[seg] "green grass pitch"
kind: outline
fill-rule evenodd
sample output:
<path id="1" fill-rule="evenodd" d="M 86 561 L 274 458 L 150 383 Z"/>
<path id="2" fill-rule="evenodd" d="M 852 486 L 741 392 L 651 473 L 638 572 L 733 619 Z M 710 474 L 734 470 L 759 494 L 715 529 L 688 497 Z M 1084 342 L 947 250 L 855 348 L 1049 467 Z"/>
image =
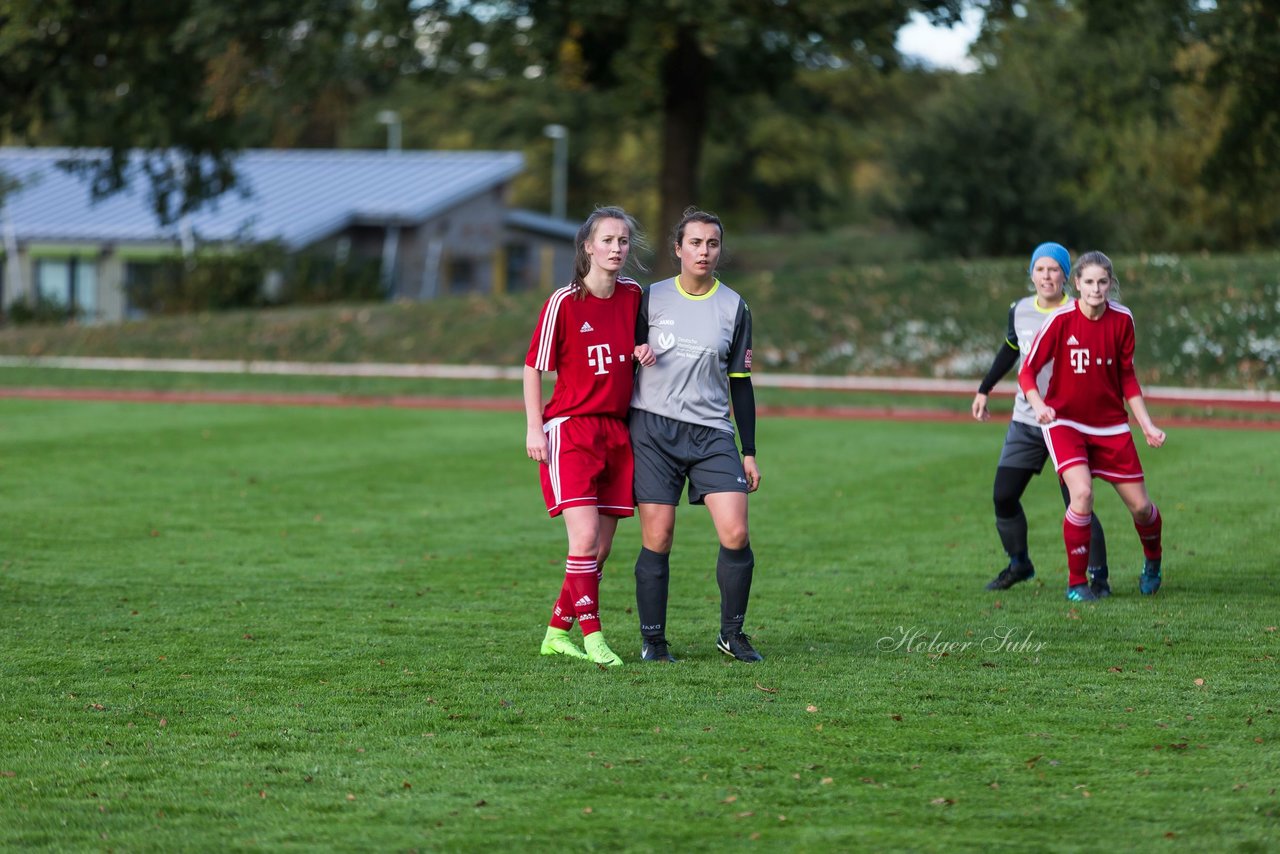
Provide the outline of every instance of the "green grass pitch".
<path id="1" fill-rule="evenodd" d="M 472 850 L 506 845 L 535 850 L 1265 850 L 1280 847 L 1280 729 L 1275 694 L 1280 637 L 1276 432 L 1173 429 L 1165 449 L 1139 448 L 1166 525 L 1165 589 L 1154 599 L 1137 595 L 1140 546 L 1121 503 L 1104 484 L 1097 505 L 1109 535 L 1114 597 L 1095 606 L 1066 603 L 1058 494 L 1049 477 L 1034 480 L 1025 500 L 1038 579 L 997 596 L 982 589 L 1002 563 L 991 519 L 989 491 L 1004 425 L 764 420 L 758 436 L 765 484 L 750 506 L 757 572 L 747 627 L 767 661 L 743 666 L 716 653 L 715 539 L 704 511 L 681 508 L 674 549 L 670 633 L 678 666 L 639 665 L 631 568 L 638 541 L 636 521 L 623 521 L 602 590 L 605 634 L 629 664 L 610 670 L 535 654 L 562 573 L 564 526 L 545 517 L 518 413 L 1 401 L 0 418 L 0 847 L 76 850 Z"/>

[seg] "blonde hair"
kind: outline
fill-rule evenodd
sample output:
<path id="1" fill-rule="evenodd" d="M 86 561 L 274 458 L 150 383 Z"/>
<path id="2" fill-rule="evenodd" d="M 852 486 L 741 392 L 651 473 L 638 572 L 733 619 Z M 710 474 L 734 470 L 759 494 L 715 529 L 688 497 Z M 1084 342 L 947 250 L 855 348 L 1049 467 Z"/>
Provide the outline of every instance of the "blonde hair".
<path id="1" fill-rule="evenodd" d="M 584 299 L 586 294 L 585 279 L 591 268 L 591 258 L 586 251 L 586 246 L 593 238 L 595 229 L 601 221 L 608 219 L 616 219 L 624 222 L 628 230 L 628 236 L 632 249 L 647 249 L 647 244 L 636 220 L 622 208 L 617 206 L 599 206 L 591 213 L 578 229 L 575 239 L 575 252 L 573 278 L 570 283 L 575 299 Z M 643 271 L 647 268 L 629 252 L 627 263 Z"/>

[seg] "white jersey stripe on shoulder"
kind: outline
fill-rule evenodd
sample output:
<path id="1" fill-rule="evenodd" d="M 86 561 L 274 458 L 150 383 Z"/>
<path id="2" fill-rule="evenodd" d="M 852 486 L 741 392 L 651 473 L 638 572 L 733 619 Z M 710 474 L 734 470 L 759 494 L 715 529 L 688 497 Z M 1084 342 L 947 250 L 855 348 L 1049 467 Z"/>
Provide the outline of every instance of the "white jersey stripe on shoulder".
<path id="1" fill-rule="evenodd" d="M 573 289 L 569 285 L 557 290 L 548 301 L 539 335 L 539 350 L 534 367 L 538 370 L 547 371 L 554 341 L 554 331 L 560 305 Z"/>
<path id="2" fill-rule="evenodd" d="M 1024 361 L 1031 360 L 1041 341 L 1044 336 L 1057 320 L 1075 310 L 1074 302 L 1056 310 L 1045 318 L 1043 324 L 1033 339 L 1028 351 L 1024 356 Z"/>

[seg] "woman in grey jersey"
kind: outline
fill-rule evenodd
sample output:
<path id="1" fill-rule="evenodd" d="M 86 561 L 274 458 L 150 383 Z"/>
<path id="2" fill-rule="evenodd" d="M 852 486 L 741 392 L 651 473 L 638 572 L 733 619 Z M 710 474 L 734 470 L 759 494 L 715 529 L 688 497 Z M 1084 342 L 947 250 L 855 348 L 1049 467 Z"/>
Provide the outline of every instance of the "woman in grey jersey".
<path id="1" fill-rule="evenodd" d="M 1035 571 L 1028 553 L 1027 522 L 1020 500 L 1032 477 L 1041 472 L 1048 457 L 1044 436 L 1026 396 L 1019 391 L 996 471 L 993 487 L 996 528 L 1010 562 L 987 586 L 987 590 L 1003 590 L 1034 577 Z M 972 415 L 979 421 L 989 421 L 988 396 L 993 387 L 1017 364 L 1048 316 L 1071 301 L 1064 288 L 1071 268 L 1070 254 L 1060 243 L 1042 243 L 1033 251 L 1029 268 L 1034 295 L 1022 298 L 1010 306 L 1007 335 L 972 403 Z M 1095 513 L 1093 517 L 1088 573 L 1091 588 L 1098 597 L 1110 595 L 1104 533 Z M 1048 378 L 1049 365 L 1038 378 L 1042 394 Z M 1064 503 L 1069 504 L 1069 491 L 1060 483 Z"/>
<path id="2" fill-rule="evenodd" d="M 723 236 L 722 224 L 716 216 L 690 207 L 675 230 L 672 243 L 681 274 L 647 287 L 642 298 L 635 343 L 651 346 L 657 364 L 638 370 L 633 391 L 630 428 L 635 461 L 635 493 L 641 524 L 643 545 L 636 564 L 637 601 L 642 637 L 642 660 L 674 662 L 665 634 L 670 552 L 674 537 L 675 511 L 687 481 L 689 503 L 707 506 L 721 543 L 715 571 L 721 594 L 721 619 L 717 647 L 725 654 L 747 663 L 763 660 L 743 630 L 754 566 L 748 527 L 747 494 L 758 489 L 761 477 L 755 459 L 755 405 L 751 379 L 751 316 L 744 300 L 715 277 Z M 734 421 L 741 441 L 741 459 L 734 441 Z"/>

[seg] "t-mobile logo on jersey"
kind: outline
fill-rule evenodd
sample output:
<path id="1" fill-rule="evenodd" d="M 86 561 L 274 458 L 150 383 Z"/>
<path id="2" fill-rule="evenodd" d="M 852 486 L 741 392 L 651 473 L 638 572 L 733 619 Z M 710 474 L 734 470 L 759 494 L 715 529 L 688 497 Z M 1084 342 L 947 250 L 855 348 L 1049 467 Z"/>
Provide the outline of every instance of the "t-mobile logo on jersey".
<path id="1" fill-rule="evenodd" d="M 609 344 L 598 344 L 587 347 L 588 353 L 588 365 L 596 369 L 594 375 L 604 375 L 608 373 L 607 366 L 613 363 L 614 359 L 611 353 L 611 349 Z M 623 360 L 620 356 L 619 361 Z"/>
<path id="2" fill-rule="evenodd" d="M 1076 374 L 1083 374 L 1089 363 L 1089 349 L 1070 349 L 1070 363 Z"/>

